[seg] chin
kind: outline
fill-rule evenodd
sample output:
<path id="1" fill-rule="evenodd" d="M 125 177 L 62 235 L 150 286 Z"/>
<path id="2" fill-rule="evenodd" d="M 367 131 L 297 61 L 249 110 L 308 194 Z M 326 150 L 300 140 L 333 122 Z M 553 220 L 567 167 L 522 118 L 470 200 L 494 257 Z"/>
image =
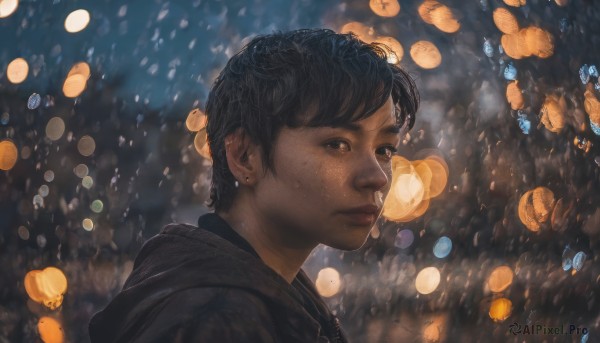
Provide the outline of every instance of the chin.
<path id="1" fill-rule="evenodd" d="M 369 234 L 368 232 L 367 234 L 359 237 L 348 237 L 348 239 L 342 240 L 336 240 L 331 242 L 323 243 L 328 246 L 337 249 L 347 251 L 352 251 L 360 249 L 366 242 Z"/>

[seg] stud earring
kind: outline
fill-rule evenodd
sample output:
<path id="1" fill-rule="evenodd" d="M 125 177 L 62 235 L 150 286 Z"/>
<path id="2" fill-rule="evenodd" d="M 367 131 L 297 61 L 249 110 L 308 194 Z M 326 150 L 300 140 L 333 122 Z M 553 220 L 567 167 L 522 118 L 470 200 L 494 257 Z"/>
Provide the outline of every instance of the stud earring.
<path id="1" fill-rule="evenodd" d="M 239 186 L 239 182 L 236 180 L 234 183 L 235 188 L 238 188 Z"/>
<path id="2" fill-rule="evenodd" d="M 246 177 L 246 183 L 250 182 L 249 181 L 249 177 Z"/>

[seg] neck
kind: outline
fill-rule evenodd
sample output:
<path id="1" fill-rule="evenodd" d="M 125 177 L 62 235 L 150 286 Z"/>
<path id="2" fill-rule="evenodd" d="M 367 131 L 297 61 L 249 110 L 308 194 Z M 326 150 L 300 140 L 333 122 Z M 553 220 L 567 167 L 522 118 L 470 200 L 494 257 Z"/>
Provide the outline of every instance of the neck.
<path id="1" fill-rule="evenodd" d="M 298 246 L 299 237 L 290 237 L 292 234 L 287 227 L 275 227 L 273 221 L 266 220 L 251 206 L 241 206 L 238 204 L 234 204 L 229 211 L 219 211 L 215 213 L 226 221 L 229 225 L 253 247 L 264 263 L 284 278 L 290 285 L 299 271 L 302 265 L 317 244 L 307 244 L 302 246 Z"/>

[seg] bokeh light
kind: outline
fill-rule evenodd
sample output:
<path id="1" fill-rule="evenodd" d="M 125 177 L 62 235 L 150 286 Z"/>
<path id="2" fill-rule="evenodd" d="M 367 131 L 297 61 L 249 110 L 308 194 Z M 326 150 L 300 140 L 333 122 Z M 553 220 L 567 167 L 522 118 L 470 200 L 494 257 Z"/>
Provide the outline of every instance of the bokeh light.
<path id="1" fill-rule="evenodd" d="M 207 118 L 205 114 L 200 110 L 196 108 L 189 112 L 185 123 L 188 130 L 192 132 L 197 132 L 205 128 L 207 122 Z"/>
<path id="2" fill-rule="evenodd" d="M 82 222 L 82 226 L 84 230 L 88 231 L 92 231 L 94 229 L 94 225 L 93 221 L 89 218 L 85 218 Z"/>
<path id="3" fill-rule="evenodd" d="M 13 168 L 17 161 L 18 157 L 18 152 L 17 148 L 13 142 L 9 140 L 0 141 L 0 170 L 9 170 Z"/>
<path id="4" fill-rule="evenodd" d="M 548 96 L 545 101 L 540 111 L 541 115 L 541 122 L 549 131 L 557 133 L 561 131 L 564 127 L 566 123 L 565 116 L 566 106 L 564 98 L 559 99 L 554 96 Z"/>
<path id="5" fill-rule="evenodd" d="M 491 291 L 495 293 L 503 292 L 505 290 L 512 284 L 513 278 L 513 273 L 511 268 L 507 266 L 499 266 L 494 269 L 490 275 L 488 279 L 488 286 Z"/>
<path id="6" fill-rule="evenodd" d="M 390 191 L 384 203 L 382 215 L 389 220 L 400 222 L 408 222 L 423 215 L 429 207 L 431 198 L 439 196 L 445 189 L 448 177 L 448 168 L 444 160 L 433 152 L 425 150 L 421 154 L 428 154 L 424 160 L 411 161 L 399 156 L 392 156 L 392 181 Z"/>
<path id="7" fill-rule="evenodd" d="M 67 16 L 65 20 L 64 25 L 66 31 L 72 33 L 76 33 L 81 31 L 86 28 L 89 23 L 90 19 L 90 15 L 88 11 L 84 9 L 80 9 L 72 12 Z"/>
<path id="8" fill-rule="evenodd" d="M 67 78 L 68 78 L 74 75 L 79 75 L 83 76 L 86 80 L 90 78 L 91 74 L 91 70 L 89 64 L 85 62 L 78 62 L 72 66 L 68 74 L 67 73 Z"/>
<path id="9" fill-rule="evenodd" d="M 441 276 L 439 270 L 435 267 L 426 267 L 419 272 L 415 280 L 415 286 L 417 291 L 421 294 L 427 295 L 435 291 L 440 284 Z"/>
<path id="10" fill-rule="evenodd" d="M 524 106 L 524 98 L 521 90 L 518 85 L 518 81 L 512 81 L 507 86 L 506 93 L 506 97 L 511 107 L 511 109 L 516 110 L 522 109 Z"/>
<path id="11" fill-rule="evenodd" d="M 19 84 L 23 82 L 27 78 L 29 71 L 29 66 L 27 62 L 24 58 L 16 58 L 7 65 L 6 75 L 9 81 L 14 84 Z"/>
<path id="12" fill-rule="evenodd" d="M 93 212 L 98 213 L 102 212 L 104 205 L 102 201 L 98 199 L 96 199 L 91 203 L 90 208 Z"/>
<path id="13" fill-rule="evenodd" d="M 447 33 L 453 33 L 457 32 L 460 28 L 460 24 L 455 18 L 454 14 L 450 8 L 444 5 L 434 7 L 429 13 L 429 16 L 432 24 L 441 31 Z"/>
<path id="14" fill-rule="evenodd" d="M 368 27 L 364 24 L 356 21 L 352 21 L 345 24 L 341 27 L 340 32 L 343 33 L 352 33 L 356 35 L 359 39 L 367 43 L 371 43 L 377 38 L 374 30 L 370 27 Z"/>
<path id="15" fill-rule="evenodd" d="M 445 236 L 442 236 L 436 241 L 434 245 L 433 250 L 434 255 L 438 258 L 443 258 L 447 257 L 450 253 L 452 249 L 452 243 L 451 239 Z"/>
<path id="16" fill-rule="evenodd" d="M 65 124 L 61 117 L 52 117 L 48 122 L 45 129 L 46 133 L 46 135 L 50 140 L 55 141 L 59 140 L 62 136 L 64 134 L 65 128 Z"/>
<path id="17" fill-rule="evenodd" d="M 497 27 L 501 32 L 509 35 L 518 33 L 519 29 L 519 25 L 516 18 L 509 10 L 505 8 L 500 7 L 495 9 L 493 13 L 493 18 L 494 22 Z"/>
<path id="18" fill-rule="evenodd" d="M 79 164 L 73 168 L 73 170 L 74 174 L 80 178 L 82 178 L 88 175 L 89 171 L 89 168 L 84 164 Z"/>
<path id="19" fill-rule="evenodd" d="M 418 12 L 423 21 L 429 24 L 433 24 L 433 20 L 432 19 L 431 14 L 436 8 L 444 6 L 445 5 L 443 5 L 437 1 L 431 0 L 425 0 L 418 8 Z"/>
<path id="20" fill-rule="evenodd" d="M 556 203 L 553 192 L 549 189 L 545 187 L 538 187 L 533 190 L 527 191 L 521 196 L 518 207 L 518 215 L 522 223 L 530 230 L 535 232 L 539 231 L 543 224 L 547 222 L 553 210 L 555 203 Z"/>
<path id="21" fill-rule="evenodd" d="M 15 12 L 18 7 L 20 1 L 16 0 L 0 0 L 0 18 L 5 18 L 9 16 Z"/>
<path id="22" fill-rule="evenodd" d="M 85 90 L 86 86 L 86 79 L 84 75 L 80 74 L 74 74 L 67 77 L 63 85 L 63 92 L 66 97 L 71 98 L 76 98 Z"/>
<path id="23" fill-rule="evenodd" d="M 65 340 L 65 334 L 63 330 L 62 326 L 59 321 L 51 317 L 47 316 L 42 316 L 39 320 L 37 326 L 38 331 L 41 339 L 44 343 L 63 343 Z"/>
<path id="24" fill-rule="evenodd" d="M 375 42 L 384 44 L 391 50 L 391 54 L 388 57 L 388 62 L 394 64 L 399 63 L 402 59 L 404 55 L 404 50 L 400 42 L 393 37 L 385 36 L 379 36 L 373 41 Z"/>
<path id="25" fill-rule="evenodd" d="M 379 16 L 384 17 L 393 17 L 397 15 L 400 11 L 400 3 L 396 0 L 370 0 L 369 5 L 372 11 Z"/>
<path id="26" fill-rule="evenodd" d="M 492 320 L 499 322 L 506 320 L 510 315 L 512 311 L 512 303 L 509 299 L 505 298 L 499 298 L 492 301 L 489 312 L 489 315 Z"/>
<path id="27" fill-rule="evenodd" d="M 315 284 L 317 290 L 321 296 L 326 297 L 331 297 L 337 294 L 340 290 L 342 284 L 339 273 L 336 269 L 332 268 L 324 268 L 319 271 L 316 279 Z"/>
<path id="28" fill-rule="evenodd" d="M 61 306 L 63 300 L 63 296 L 67 290 L 67 278 L 61 270 L 55 267 L 48 267 L 42 270 L 33 270 L 27 273 L 24 280 L 25 289 L 30 298 L 34 301 L 42 304 L 52 310 L 53 310 Z"/>
<path id="29" fill-rule="evenodd" d="M 91 156 L 94 152 L 96 147 L 95 142 L 95 141 L 92 137 L 88 135 L 85 135 L 79 139 L 77 146 L 79 153 L 84 156 Z"/>
<path id="30" fill-rule="evenodd" d="M 194 146 L 197 153 L 204 158 L 208 160 L 212 159 L 210 152 L 210 147 L 208 143 L 208 139 L 207 134 L 205 129 L 203 129 L 196 133 L 194 140 Z"/>
<path id="31" fill-rule="evenodd" d="M 410 54 L 415 63 L 420 67 L 424 69 L 432 69 L 437 67 L 441 64 L 442 58 L 441 54 L 437 47 L 431 42 L 423 40 L 417 42 L 412 45 L 410 50 Z"/>
<path id="32" fill-rule="evenodd" d="M 89 189 L 93 187 L 94 181 L 92 177 L 88 175 L 83 177 L 81 182 L 84 188 Z"/>
<path id="33" fill-rule="evenodd" d="M 504 3 L 510 6 L 517 7 L 525 6 L 527 2 L 525 1 L 527 0 L 504 0 Z"/>

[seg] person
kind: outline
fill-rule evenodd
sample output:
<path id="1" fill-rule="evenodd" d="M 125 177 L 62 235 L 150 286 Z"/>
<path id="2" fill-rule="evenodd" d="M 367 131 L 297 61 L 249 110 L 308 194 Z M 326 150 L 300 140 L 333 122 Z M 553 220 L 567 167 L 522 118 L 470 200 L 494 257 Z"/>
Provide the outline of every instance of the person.
<path id="1" fill-rule="evenodd" d="M 120 293 L 89 322 L 91 342 L 348 342 L 348 337 L 301 266 L 318 243 L 342 250 L 356 250 L 364 244 L 381 211 L 391 183 L 391 159 L 405 131 L 412 128 L 418 106 L 418 93 L 412 78 L 397 65 L 387 63 L 391 52 L 384 45 L 363 43 L 354 34 L 339 34 L 327 29 L 302 29 L 257 36 L 230 59 L 214 83 L 206 102 L 207 134 L 213 165 L 209 207 L 215 211 L 200 216 L 197 227 L 186 224 L 169 224 L 156 236 L 147 241 L 136 258 L 133 270 Z"/>

